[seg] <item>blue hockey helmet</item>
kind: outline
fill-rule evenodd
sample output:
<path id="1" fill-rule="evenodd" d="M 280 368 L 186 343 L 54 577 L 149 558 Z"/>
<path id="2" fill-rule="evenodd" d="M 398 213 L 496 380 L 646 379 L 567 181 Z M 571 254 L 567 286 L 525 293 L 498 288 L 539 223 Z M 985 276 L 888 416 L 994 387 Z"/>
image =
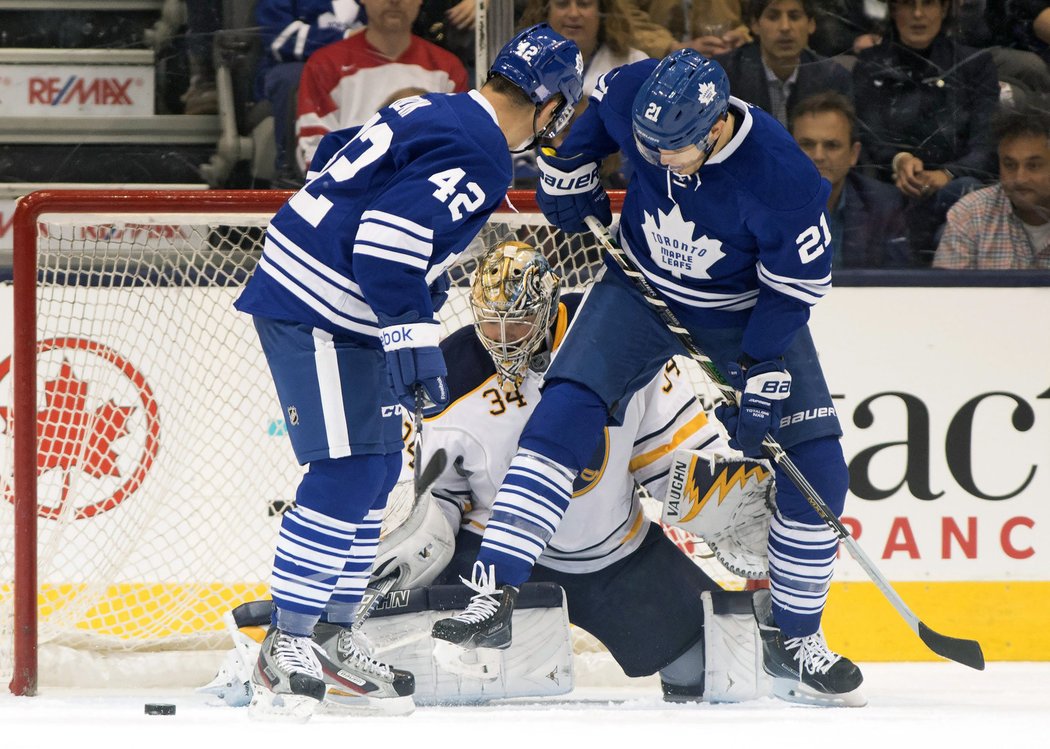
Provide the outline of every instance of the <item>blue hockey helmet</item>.
<path id="1" fill-rule="evenodd" d="M 632 118 L 635 142 L 641 155 L 651 163 L 661 166 L 660 149 L 672 151 L 695 145 L 707 155 L 714 145 L 704 143 L 714 125 L 727 114 L 730 89 L 728 79 L 722 67 L 693 49 L 686 48 L 672 53 L 659 63 L 639 90 L 634 100 Z"/>
<path id="2" fill-rule="evenodd" d="M 564 104 L 559 108 L 543 136 L 552 138 L 569 122 L 575 108 L 582 96 L 583 59 L 576 43 L 559 35 L 546 23 L 540 23 L 522 31 L 514 37 L 500 50 L 489 69 L 488 76 L 500 75 L 521 88 L 538 107 L 560 92 L 564 96 Z"/>

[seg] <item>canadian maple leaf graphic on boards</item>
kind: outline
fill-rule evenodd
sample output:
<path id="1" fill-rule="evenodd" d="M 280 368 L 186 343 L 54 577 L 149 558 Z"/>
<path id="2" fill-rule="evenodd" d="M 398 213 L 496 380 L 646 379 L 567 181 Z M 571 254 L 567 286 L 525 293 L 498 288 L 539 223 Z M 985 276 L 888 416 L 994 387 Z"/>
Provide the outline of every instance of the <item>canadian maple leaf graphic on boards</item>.
<path id="1" fill-rule="evenodd" d="M 52 493 L 50 501 L 41 498 L 38 515 L 45 518 L 59 518 L 72 496 L 75 476 L 79 473 L 108 483 L 79 490 L 74 514 L 77 519 L 90 517 L 113 508 L 136 492 L 151 467 L 158 450 L 159 425 L 156 402 L 144 377 L 129 361 L 102 344 L 85 339 L 63 337 L 38 342 L 38 353 L 69 351 L 85 352 L 117 369 L 134 389 L 133 405 L 121 405 L 114 397 L 102 402 L 94 388 L 97 384 L 84 380 L 67 358 L 63 356 L 57 369 L 43 384 L 43 407 L 35 411 L 37 441 L 36 470 L 37 476 L 53 471 L 62 473 L 57 497 Z M 0 433 L 13 434 L 15 413 L 12 408 L 0 406 Z M 0 382 L 11 372 L 11 358 L 0 361 Z M 4 497 L 13 502 L 10 485 L 0 476 Z M 113 444 L 130 434 L 132 441 L 122 447 Z M 138 459 L 123 460 L 123 452 L 131 449 Z M 145 426 L 134 415 L 140 410 L 144 413 Z"/>
<path id="2" fill-rule="evenodd" d="M 37 412 L 38 451 L 37 470 L 38 474 L 51 469 L 70 471 L 78 468 L 94 478 L 121 476 L 112 444 L 115 440 L 128 435 L 127 421 L 136 408 L 129 406 L 118 406 L 111 400 L 92 410 L 87 410 L 88 383 L 77 377 L 68 361 L 64 359 L 57 377 L 46 381 L 44 386 L 45 408 Z"/>

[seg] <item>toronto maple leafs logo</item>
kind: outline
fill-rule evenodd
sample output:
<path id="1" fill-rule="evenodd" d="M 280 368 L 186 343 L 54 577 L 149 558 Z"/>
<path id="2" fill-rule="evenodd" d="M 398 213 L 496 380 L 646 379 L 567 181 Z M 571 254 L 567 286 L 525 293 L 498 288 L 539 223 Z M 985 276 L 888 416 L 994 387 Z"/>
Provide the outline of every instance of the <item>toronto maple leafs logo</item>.
<path id="1" fill-rule="evenodd" d="M 715 98 L 717 94 L 717 90 L 715 84 L 711 82 L 704 82 L 699 85 L 698 97 L 700 102 L 705 105 L 710 104 Z"/>
<path id="2" fill-rule="evenodd" d="M 653 261 L 676 278 L 686 277 L 710 280 L 709 268 L 724 256 L 721 241 L 704 235 L 695 238 L 695 222 L 683 220 L 680 206 L 676 204 L 668 214 L 658 209 L 656 217 L 645 211 L 642 227 Z"/>
<path id="3" fill-rule="evenodd" d="M 43 377 L 42 402 L 35 413 L 37 443 L 38 515 L 49 520 L 68 515 L 74 519 L 86 519 L 115 508 L 137 491 L 157 456 L 160 430 L 157 404 L 147 380 L 131 363 L 112 349 L 89 339 L 67 337 L 42 340 L 38 344 L 38 369 Z M 0 404 L 0 441 L 13 437 L 15 416 L 12 408 Z M 13 496 L 7 476 L 0 476 L 0 489 L 9 502 Z M 0 361 L 0 384 L 11 371 L 11 357 Z M 118 372 L 116 379 L 101 373 Z"/>

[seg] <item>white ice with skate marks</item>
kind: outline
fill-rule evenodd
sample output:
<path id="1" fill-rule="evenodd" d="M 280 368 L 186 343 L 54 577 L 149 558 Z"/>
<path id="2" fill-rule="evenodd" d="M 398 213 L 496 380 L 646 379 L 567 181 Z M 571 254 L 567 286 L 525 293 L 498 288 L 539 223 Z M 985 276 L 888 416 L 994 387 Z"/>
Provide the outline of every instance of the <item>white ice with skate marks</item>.
<path id="1" fill-rule="evenodd" d="M 401 718 L 348 718 L 316 714 L 307 724 L 260 724 L 249 719 L 245 709 L 209 705 L 207 698 L 192 691 L 43 689 L 34 699 L 0 695 L 0 745 L 7 749 L 37 749 L 74 746 L 78 749 L 229 747 L 387 746 L 420 748 L 477 746 L 486 749 L 514 747 L 672 747 L 701 746 L 746 749 L 761 746 L 850 749 L 863 747 L 941 749 L 1023 749 L 1046 746 L 1050 732 L 1050 663 L 995 663 L 980 673 L 952 663 L 900 664 L 862 664 L 869 706 L 853 710 L 792 706 L 769 698 L 741 704 L 667 705 L 660 700 L 659 688 L 651 678 L 618 688 L 579 688 L 565 697 L 547 700 L 521 700 L 476 707 L 427 707 Z M 178 707 L 175 716 L 145 716 L 145 702 L 170 702 Z"/>

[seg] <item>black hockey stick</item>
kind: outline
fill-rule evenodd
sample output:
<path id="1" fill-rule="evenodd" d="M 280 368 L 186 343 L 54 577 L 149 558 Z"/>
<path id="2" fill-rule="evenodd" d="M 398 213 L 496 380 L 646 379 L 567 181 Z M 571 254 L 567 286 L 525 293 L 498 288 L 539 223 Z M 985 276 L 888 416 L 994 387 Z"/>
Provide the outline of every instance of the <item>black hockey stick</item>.
<path id="1" fill-rule="evenodd" d="M 983 670 L 985 662 L 981 646 L 977 641 L 950 637 L 936 632 L 920 621 L 869 558 L 786 453 L 784 448 L 768 433 L 762 443 L 766 455 L 780 467 L 823 521 L 836 533 L 851 555 L 929 649 L 941 656 L 978 670 Z M 657 312 L 691 357 L 730 403 L 739 404 L 737 392 L 718 370 L 714 362 L 699 349 L 689 334 L 655 289 L 616 243 L 606 227 L 595 216 L 588 216 L 585 220 L 591 232 Z"/>

